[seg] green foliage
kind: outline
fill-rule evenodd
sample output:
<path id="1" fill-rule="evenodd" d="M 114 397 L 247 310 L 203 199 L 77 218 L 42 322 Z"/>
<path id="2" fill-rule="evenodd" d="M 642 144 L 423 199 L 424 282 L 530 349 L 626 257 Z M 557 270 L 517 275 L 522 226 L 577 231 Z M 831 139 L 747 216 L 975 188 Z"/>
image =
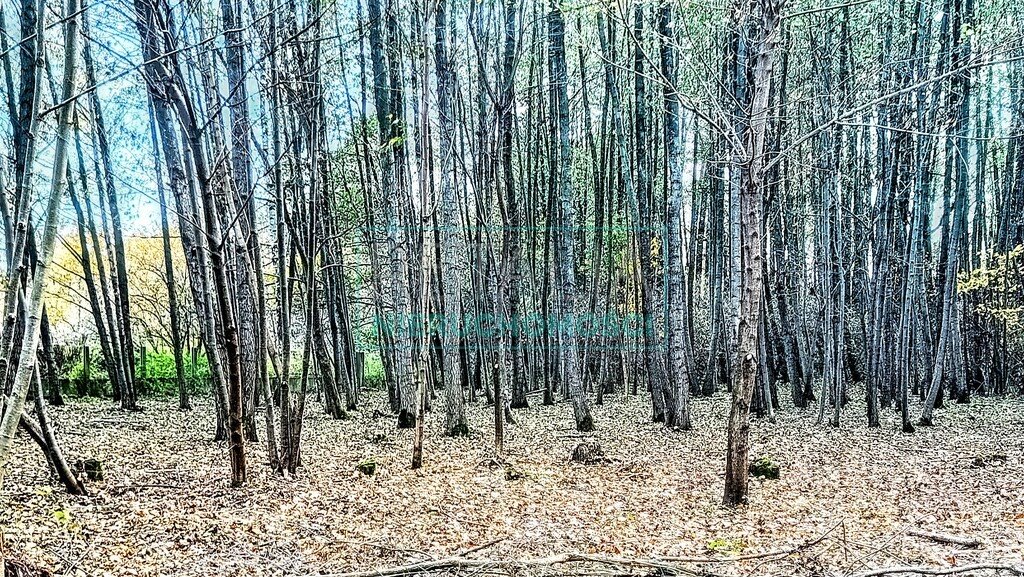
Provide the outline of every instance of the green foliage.
<path id="1" fill-rule="evenodd" d="M 71 365 L 61 377 L 74 381 L 80 380 L 83 376 L 84 367 L 82 361 L 78 360 Z M 108 380 L 109 378 L 105 369 L 101 365 L 94 360 L 90 368 L 89 378 L 93 379 Z"/>
<path id="2" fill-rule="evenodd" d="M 361 473 L 368 476 L 372 476 L 376 473 L 377 465 L 376 460 L 372 458 L 368 458 L 360 462 L 355 468 Z"/>
<path id="3" fill-rule="evenodd" d="M 177 394 L 176 371 L 173 351 L 147 351 L 145 371 L 142 370 L 141 361 L 137 364 L 139 380 L 144 393 L 163 396 Z M 208 362 L 205 355 L 198 355 L 193 377 L 193 369 L 190 359 L 187 355 L 183 358 L 185 379 L 189 390 L 202 390 L 206 388 L 210 374 Z"/>
<path id="4" fill-rule="evenodd" d="M 763 456 L 757 459 L 750 464 L 749 469 L 750 474 L 757 477 L 761 477 L 774 480 L 779 478 L 780 474 L 780 466 L 769 457 Z"/>
<path id="5" fill-rule="evenodd" d="M 715 552 L 729 555 L 733 555 L 741 553 L 746 548 L 746 544 L 740 540 L 725 538 L 715 538 L 709 542 L 707 546 L 708 550 Z"/>
<path id="6" fill-rule="evenodd" d="M 66 531 L 72 533 L 78 533 L 81 529 L 80 525 L 74 520 L 70 512 L 62 508 L 60 509 L 56 509 L 52 511 L 52 516 L 59 526 Z"/>
<path id="7" fill-rule="evenodd" d="M 138 363 L 139 378 L 171 379 L 175 377 L 174 362 L 174 354 L 169 351 L 165 353 L 152 351 L 145 354 L 145 374 L 142 374 L 142 366 Z M 196 379 L 210 379 L 210 365 L 207 361 L 205 355 L 201 355 L 197 360 L 196 367 Z M 190 359 L 185 355 L 184 362 L 185 376 L 190 377 L 193 372 Z"/>
<path id="8" fill-rule="evenodd" d="M 142 367 L 140 349 L 137 349 L 136 363 L 139 392 L 144 394 L 167 395 L 177 395 L 176 374 L 173 352 L 147 350 L 145 371 Z M 199 355 L 193 368 L 190 356 L 186 354 L 183 360 L 185 377 L 189 390 L 200 391 L 207 389 L 210 376 L 209 364 L 205 355 Z M 94 350 L 89 375 L 91 383 L 109 383 L 110 379 L 99 350 Z M 83 377 L 83 361 L 79 358 L 60 376 L 69 380 L 70 389 L 76 390 L 77 384 Z M 106 396 L 110 394 L 110 385 L 97 387 L 92 384 L 88 389 L 88 395 Z"/>
<path id="9" fill-rule="evenodd" d="M 364 386 L 368 389 L 383 389 L 385 385 L 385 377 L 382 359 L 378 352 L 366 352 L 364 359 L 364 366 L 363 370 L 364 376 Z"/>

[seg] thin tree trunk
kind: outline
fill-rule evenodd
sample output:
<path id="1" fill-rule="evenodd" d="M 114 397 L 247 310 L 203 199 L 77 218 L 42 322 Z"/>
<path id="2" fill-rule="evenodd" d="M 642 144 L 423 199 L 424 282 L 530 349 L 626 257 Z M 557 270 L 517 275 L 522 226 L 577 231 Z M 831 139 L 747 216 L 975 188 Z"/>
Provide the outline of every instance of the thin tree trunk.
<path id="1" fill-rule="evenodd" d="M 155 116 L 152 111 L 152 103 L 148 100 L 149 125 L 154 162 L 156 169 L 156 183 L 160 208 L 161 230 L 165 279 L 168 301 L 168 309 L 170 325 L 172 354 L 174 358 L 175 372 L 175 377 L 178 393 L 180 410 L 191 410 L 184 370 L 183 348 L 178 307 L 178 300 L 170 240 L 170 229 L 168 220 L 166 196 L 165 192 Z"/>
<path id="2" fill-rule="evenodd" d="M 682 165 L 680 138 L 679 98 L 674 85 L 676 81 L 676 40 L 674 36 L 673 8 L 667 1 L 659 6 L 659 32 L 662 38 L 661 55 L 661 72 L 667 83 L 663 88 L 666 155 L 668 166 L 668 201 L 666 207 L 668 277 L 668 345 L 669 369 L 668 380 L 672 389 L 671 396 L 675 405 L 670 414 L 666 414 L 666 425 L 686 430 L 691 428 L 689 395 L 691 386 L 690 379 L 690 369 L 685 352 L 690 346 L 688 334 L 689 323 L 687 316 L 689 308 L 683 268 L 684 263 L 682 209 Z"/>
<path id="3" fill-rule="evenodd" d="M 12 392 L 0 418 L 0 488 L 3 488 L 3 472 L 9 459 L 16 429 L 21 418 L 31 381 L 35 373 L 35 352 L 38 345 L 43 303 L 43 289 L 50 264 L 52 260 L 57 233 L 59 212 L 66 182 L 67 168 L 67 147 L 71 124 L 71 106 L 63 106 L 58 115 L 57 138 L 50 191 L 47 202 L 45 223 L 39 245 L 39 257 L 33 274 L 31 287 L 26 306 L 26 326 L 20 349 L 19 363 L 15 374 Z M 68 18 L 65 28 L 65 39 L 64 77 L 62 88 L 62 101 L 66 101 L 74 92 L 78 26 L 78 15 L 77 0 L 68 0 L 66 11 Z"/>
<path id="4" fill-rule="evenodd" d="M 743 15 L 751 20 L 749 24 L 754 47 L 753 79 L 751 103 L 748 115 L 749 127 L 743 143 L 747 164 L 742 168 L 743 184 L 740 200 L 741 204 L 742 269 L 738 348 L 728 429 L 728 449 L 726 459 L 725 505 L 737 505 L 746 501 L 749 457 L 749 413 L 752 393 L 757 384 L 759 347 L 757 341 L 763 297 L 763 216 L 764 190 L 763 175 L 766 129 L 769 112 L 769 92 L 775 56 L 779 19 L 784 2 L 773 0 L 761 0 L 756 5 L 759 13 Z"/>
<path id="5" fill-rule="evenodd" d="M 565 31 L 564 19 L 559 4 L 552 0 L 548 17 L 549 61 L 551 71 L 550 90 L 557 121 L 558 163 L 558 204 L 560 216 L 558 221 L 561 229 L 556 236 L 558 240 L 557 264 L 560 280 L 559 293 L 563 326 L 559 336 L 559 356 L 573 408 L 577 431 L 591 431 L 595 428 L 589 405 L 579 373 L 577 344 L 575 300 L 575 263 L 572 228 L 575 220 L 572 198 L 572 161 L 569 125 L 569 110 L 565 47 L 564 37 Z"/>

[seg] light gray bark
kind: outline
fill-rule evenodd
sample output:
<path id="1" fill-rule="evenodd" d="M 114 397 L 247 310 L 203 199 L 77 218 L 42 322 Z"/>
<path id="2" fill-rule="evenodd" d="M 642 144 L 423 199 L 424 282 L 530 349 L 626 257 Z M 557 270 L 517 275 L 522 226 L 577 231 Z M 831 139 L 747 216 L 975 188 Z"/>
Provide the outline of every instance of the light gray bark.
<path id="1" fill-rule="evenodd" d="M 43 303 L 43 288 L 53 255 L 57 232 L 60 207 L 66 183 L 68 138 L 71 128 L 71 106 L 64 106 L 59 112 L 53 173 L 47 205 L 45 222 L 38 247 L 39 256 L 32 279 L 31 289 L 26 306 L 26 326 L 21 345 L 21 350 L 11 395 L 4 404 L 3 413 L 0 417 L 0 487 L 3 487 L 3 470 L 9 458 L 16 429 L 21 418 L 29 388 L 35 371 L 35 353 L 38 345 Z M 69 18 L 65 27 L 65 45 L 64 74 L 62 92 L 64 101 L 74 93 L 74 86 L 78 32 L 77 0 L 69 0 L 66 12 Z"/>

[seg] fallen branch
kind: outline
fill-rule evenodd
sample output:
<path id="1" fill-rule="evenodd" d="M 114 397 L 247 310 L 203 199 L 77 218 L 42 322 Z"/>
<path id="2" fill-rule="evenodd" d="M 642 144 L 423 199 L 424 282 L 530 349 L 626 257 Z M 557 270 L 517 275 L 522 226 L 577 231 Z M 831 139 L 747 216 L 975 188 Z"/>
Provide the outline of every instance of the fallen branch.
<path id="1" fill-rule="evenodd" d="M 907 532 L 910 535 L 928 539 L 939 543 L 959 545 L 970 548 L 974 548 L 978 547 L 982 544 L 981 540 L 975 537 L 966 537 L 946 533 L 930 532 L 916 529 L 912 529 Z"/>
<path id="2" fill-rule="evenodd" d="M 479 560 L 457 557 L 426 561 L 381 569 L 324 575 L 317 577 L 399 577 L 439 571 L 447 571 L 472 570 L 480 572 L 512 574 L 518 570 L 572 563 L 590 563 L 621 568 L 633 568 L 654 569 L 668 574 L 711 575 L 706 572 L 700 572 L 685 568 L 679 565 L 652 559 L 638 559 L 573 553 L 525 560 Z"/>
<path id="3" fill-rule="evenodd" d="M 465 557 L 471 554 L 475 553 L 499 543 L 504 541 L 508 537 L 501 537 L 485 543 L 468 549 L 458 554 L 458 557 Z"/>
<path id="4" fill-rule="evenodd" d="M 642 559 L 574 553 L 522 560 L 488 560 L 466 559 L 467 555 L 505 540 L 501 538 L 467 550 L 455 557 L 424 561 L 374 570 L 322 575 L 317 577 L 400 577 L 440 571 L 463 571 L 472 570 L 479 573 L 499 573 L 510 575 L 518 570 L 572 563 L 588 563 L 621 568 L 654 570 L 658 573 L 666 575 L 688 575 L 710 577 L 716 575 L 705 570 L 688 569 L 680 564 L 726 563 L 787 556 L 805 551 L 820 543 L 839 526 L 842 522 L 834 525 L 816 538 L 791 548 L 736 557 L 714 558 L 659 557 L 651 559 Z"/>
<path id="5" fill-rule="evenodd" d="M 678 562 L 687 563 L 718 563 L 735 562 L 787 556 L 805 551 L 815 546 L 820 543 L 830 534 L 843 524 L 841 520 L 816 538 L 793 547 L 761 553 L 730 557 L 718 557 L 714 558 L 708 557 L 699 558 L 695 557 L 681 557 L 659 556 L 656 558 L 660 561 Z"/>
<path id="6" fill-rule="evenodd" d="M 947 575 L 983 570 L 1005 571 L 1015 575 L 1024 575 L 1024 568 L 1005 564 L 989 563 L 976 564 L 945 568 L 940 568 L 913 566 L 882 568 L 856 574 L 850 577 L 876 577 L 884 575 L 903 574 L 930 575 L 936 576 Z"/>

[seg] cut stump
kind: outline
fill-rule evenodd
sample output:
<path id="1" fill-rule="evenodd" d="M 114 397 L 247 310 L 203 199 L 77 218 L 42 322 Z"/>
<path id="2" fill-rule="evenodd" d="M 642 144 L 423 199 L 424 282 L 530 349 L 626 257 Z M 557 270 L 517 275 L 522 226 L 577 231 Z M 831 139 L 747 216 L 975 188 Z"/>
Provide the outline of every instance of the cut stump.
<path id="1" fill-rule="evenodd" d="M 587 465 L 601 464 L 609 461 L 598 443 L 594 442 L 585 442 L 577 445 L 573 451 L 571 461 L 582 464 Z"/>

